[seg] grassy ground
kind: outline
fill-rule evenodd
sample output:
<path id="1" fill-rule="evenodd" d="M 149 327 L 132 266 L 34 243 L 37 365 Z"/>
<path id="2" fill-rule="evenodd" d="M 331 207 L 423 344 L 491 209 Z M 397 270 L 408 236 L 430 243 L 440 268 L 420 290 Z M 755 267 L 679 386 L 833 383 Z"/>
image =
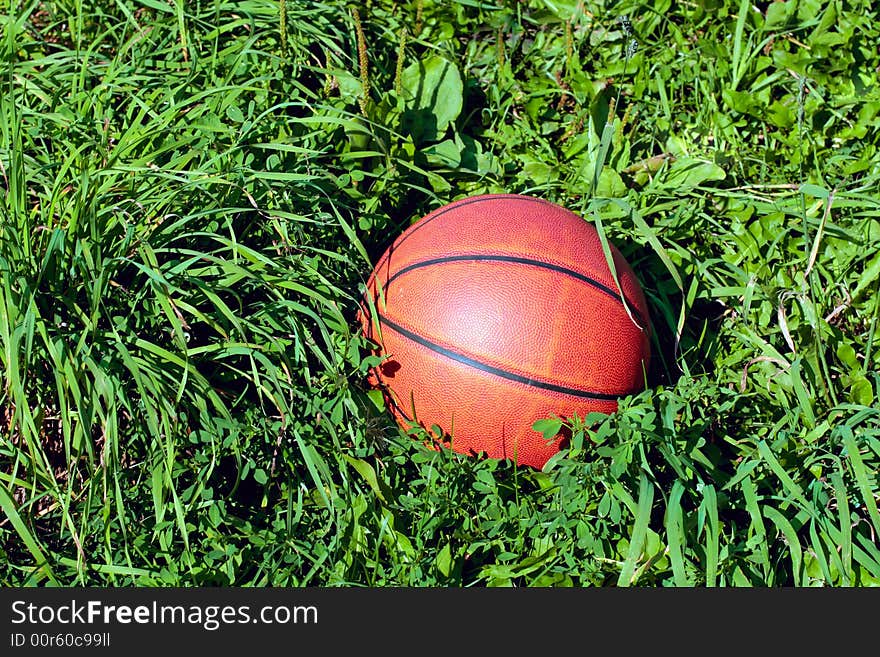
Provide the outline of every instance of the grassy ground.
<path id="1" fill-rule="evenodd" d="M 803 2 L 498 0 L 332 2 L 112 0 L 6 1 L 0 19 L 0 369 L 0 582 L 11 585 L 429 585 L 860 586 L 880 584 L 880 416 L 875 333 L 880 275 L 879 10 L 869 0 Z M 457 197 L 491 191 L 531 193 L 566 205 L 598 224 L 635 267 L 647 293 L 656 333 L 650 387 L 592 425 L 573 417 L 573 445 L 541 471 L 426 449 L 400 431 L 367 393 L 365 347 L 355 328 L 356 301 L 376 255 L 412 220 Z"/>

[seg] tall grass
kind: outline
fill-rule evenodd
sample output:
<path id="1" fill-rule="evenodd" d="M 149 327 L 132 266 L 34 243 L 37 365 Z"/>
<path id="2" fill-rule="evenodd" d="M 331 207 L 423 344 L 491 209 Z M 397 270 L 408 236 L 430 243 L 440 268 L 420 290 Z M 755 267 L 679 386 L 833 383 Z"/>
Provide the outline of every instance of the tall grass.
<path id="1" fill-rule="evenodd" d="M 173 17 L 141 11 L 141 18 L 82 13 L 54 18 L 81 27 L 66 47 L 47 49 L 23 28 L 31 21 L 51 21 L 51 16 L 12 13 L 5 37 L 9 75 L 2 103 L 5 192 L 2 207 L 2 363 L 5 430 L 4 507 L 18 537 L 42 566 L 27 577 L 30 583 L 56 579 L 39 543 L 73 543 L 68 566 L 83 583 L 90 568 L 132 568 L 139 561 L 128 541 L 132 525 L 150 523 L 153 536 L 190 554 L 191 514 L 212 500 L 211 490 L 229 458 L 236 479 L 246 474 L 248 446 L 293 457 L 283 459 L 285 476 L 303 477 L 319 490 L 325 486 L 317 455 L 296 433 L 297 424 L 317 415 L 309 392 L 347 376 L 345 353 L 353 341 L 342 306 L 352 297 L 340 272 L 354 271 L 357 248 L 326 250 L 324 244 L 343 245 L 343 218 L 326 189 L 326 175 L 310 173 L 310 162 L 325 156 L 319 139 L 309 138 L 300 120 L 319 96 L 304 85 L 277 90 L 272 66 L 249 66 L 269 55 L 258 48 L 257 35 L 237 39 L 213 53 L 209 30 L 234 34 L 271 8 L 257 3 L 236 8 L 257 12 L 214 25 L 212 18 L 234 14 L 226 6 L 184 19 L 180 3 Z M 207 51 L 205 59 L 189 56 L 184 25 Z M 58 517 L 56 531 L 39 537 L 39 518 Z M 270 476 L 270 465 L 260 463 L 261 477 Z M 128 497 L 140 487 L 150 495 Z"/>
<path id="2" fill-rule="evenodd" d="M 876 53 L 861 46 L 880 36 L 871 3 L 824 3 L 810 16 L 788 3 L 721 2 L 717 10 L 643 2 L 370 3 L 354 12 L 343 2 L 93 2 L 11 3 L 3 17 L 0 110 L 0 578 L 12 585 L 84 585 L 861 586 L 880 583 L 878 483 L 880 421 L 877 400 L 878 164 Z M 401 434 L 363 380 L 372 358 L 355 329 L 354 310 L 372 260 L 410 221 L 459 196 L 495 191 L 534 193 L 581 211 L 635 266 L 649 299 L 656 353 L 645 392 L 623 400 L 616 415 L 569 419 L 572 446 L 539 471 L 422 448 L 419 431 Z"/>

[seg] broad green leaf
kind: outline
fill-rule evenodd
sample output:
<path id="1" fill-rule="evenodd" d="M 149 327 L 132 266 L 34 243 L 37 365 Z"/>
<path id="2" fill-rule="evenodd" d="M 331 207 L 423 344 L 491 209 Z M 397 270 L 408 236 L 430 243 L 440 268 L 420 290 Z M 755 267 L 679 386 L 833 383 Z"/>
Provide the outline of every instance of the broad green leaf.
<path id="1" fill-rule="evenodd" d="M 461 163 L 461 152 L 454 140 L 448 139 L 424 149 L 428 162 L 437 165 L 452 168 L 457 168 Z"/>
<path id="2" fill-rule="evenodd" d="M 873 387 L 868 379 L 864 375 L 860 375 L 853 378 L 850 385 L 850 397 L 853 402 L 866 406 L 870 406 L 873 402 L 874 394 Z"/>
<path id="3" fill-rule="evenodd" d="M 235 105 L 229 105 L 226 109 L 226 116 L 231 120 L 237 123 L 244 123 L 245 117 L 243 113 L 239 107 Z"/>
<path id="4" fill-rule="evenodd" d="M 722 91 L 722 98 L 727 107 L 739 113 L 757 117 L 762 115 L 763 111 L 763 104 L 753 94 L 726 89 Z"/>
<path id="5" fill-rule="evenodd" d="M 720 181 L 726 179 L 726 173 L 721 167 L 709 161 L 688 157 L 675 159 L 662 180 L 663 187 L 673 192 L 683 193 L 689 191 L 695 187 L 709 181 Z"/>
<path id="6" fill-rule="evenodd" d="M 525 161 L 522 167 L 522 171 L 526 178 L 538 184 L 543 184 L 557 179 L 559 173 L 557 168 L 535 158 L 525 156 L 521 158 Z"/>
<path id="7" fill-rule="evenodd" d="M 575 0 L 541 0 L 541 4 L 557 18 L 562 21 L 570 21 L 578 15 L 578 13 L 583 11 L 582 3 Z"/>
<path id="8" fill-rule="evenodd" d="M 826 188 L 810 183 L 804 183 L 799 186 L 798 191 L 804 194 L 812 196 L 816 198 L 827 199 L 830 193 Z"/>
<path id="9" fill-rule="evenodd" d="M 363 459 L 356 458 L 343 453 L 342 456 L 361 476 L 369 486 L 373 492 L 383 503 L 387 503 L 385 492 L 378 479 L 377 475 L 373 466 Z"/>
<path id="10" fill-rule="evenodd" d="M 785 28 L 793 13 L 796 3 L 791 0 L 781 2 L 775 2 L 770 4 L 767 8 L 765 17 L 764 28 L 766 31 L 780 30 Z"/>
<path id="11" fill-rule="evenodd" d="M 372 389 L 367 392 L 367 396 L 373 404 L 377 410 L 384 412 L 386 409 L 385 399 L 383 394 L 381 390 L 376 389 Z"/>
<path id="12" fill-rule="evenodd" d="M 853 300 L 858 299 L 880 276 L 880 253 L 876 253 L 864 267 L 855 288 L 852 293 Z"/>
<path id="13" fill-rule="evenodd" d="M 402 119 L 404 127 L 413 137 L 416 142 L 437 141 L 441 139 L 449 126 L 460 114 L 463 104 L 463 82 L 458 69 L 454 63 L 440 56 L 432 55 L 407 67 L 401 74 L 402 90 L 406 107 Z"/>
<path id="14" fill-rule="evenodd" d="M 452 569 L 451 547 L 449 543 L 446 543 L 438 553 L 435 559 L 435 564 L 437 568 L 444 577 L 449 577 Z"/>
<path id="15" fill-rule="evenodd" d="M 540 419 L 533 423 L 532 428 L 543 435 L 544 439 L 549 441 L 554 439 L 559 433 L 562 427 L 562 421 L 558 419 L 549 418 L 545 419 Z"/>
<path id="16" fill-rule="evenodd" d="M 852 371 L 860 371 L 861 369 L 855 349 L 849 344 L 844 342 L 842 342 L 837 346 L 836 353 L 841 362 L 845 365 Z"/>
<path id="17" fill-rule="evenodd" d="M 626 196 L 627 190 L 626 186 L 618 173 L 615 171 L 606 167 L 601 172 L 599 176 L 595 191 L 595 196 L 606 198 L 620 198 Z"/>

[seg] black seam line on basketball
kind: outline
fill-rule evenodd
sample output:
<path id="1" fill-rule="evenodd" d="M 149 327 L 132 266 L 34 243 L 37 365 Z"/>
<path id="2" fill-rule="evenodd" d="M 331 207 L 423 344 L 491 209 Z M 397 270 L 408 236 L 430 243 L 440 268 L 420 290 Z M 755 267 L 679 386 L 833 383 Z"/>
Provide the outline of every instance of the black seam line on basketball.
<path id="1" fill-rule="evenodd" d="M 408 339 L 452 360 L 469 366 L 484 372 L 496 375 L 509 380 L 550 391 L 583 398 L 613 401 L 630 393 L 603 393 L 573 388 L 535 379 L 505 370 L 474 359 L 436 344 L 380 315 L 379 320 L 388 327 Z"/>
<path id="2" fill-rule="evenodd" d="M 413 423 L 415 422 L 414 418 L 411 418 L 408 413 L 403 410 L 400 404 L 398 404 L 396 400 L 392 399 L 390 401 L 400 415 L 401 415 L 409 422 Z"/>
<path id="3" fill-rule="evenodd" d="M 470 261 L 493 262 L 503 262 L 536 266 L 569 276 L 586 283 L 619 302 L 621 297 L 611 288 L 594 279 L 567 268 L 547 262 L 516 256 L 474 254 L 449 256 L 424 261 L 408 265 L 391 276 L 385 284 L 386 290 L 395 279 L 408 272 L 419 268 L 452 262 Z M 630 300 L 626 298 L 626 303 L 630 310 L 636 317 L 641 324 L 643 316 Z"/>
<path id="4" fill-rule="evenodd" d="M 407 412 L 404 411 L 402 407 L 397 401 L 392 393 L 386 391 L 387 400 L 394 408 L 399 413 L 409 422 L 414 422 L 415 420 L 409 416 Z M 390 388 L 382 379 L 380 375 L 379 379 L 382 383 L 382 384 L 386 389 Z"/>
<path id="5" fill-rule="evenodd" d="M 401 244 L 415 232 L 439 217 L 458 208 L 477 203 L 503 199 L 512 199 L 541 204 L 550 204 L 550 202 L 540 198 L 514 194 L 494 194 L 468 199 L 463 199 L 459 201 L 451 203 L 438 209 L 423 220 L 413 225 L 413 230 L 397 243 L 392 245 L 392 247 L 399 248 Z M 376 268 L 383 264 L 384 257 L 376 264 Z"/>

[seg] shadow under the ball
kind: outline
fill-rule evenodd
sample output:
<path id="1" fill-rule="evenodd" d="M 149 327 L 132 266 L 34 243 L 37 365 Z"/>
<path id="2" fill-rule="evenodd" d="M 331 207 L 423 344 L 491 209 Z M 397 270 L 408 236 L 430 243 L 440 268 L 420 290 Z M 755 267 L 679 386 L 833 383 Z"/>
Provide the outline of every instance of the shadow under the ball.
<path id="1" fill-rule="evenodd" d="M 652 353 L 647 380 L 648 387 L 665 386 L 673 386 L 684 373 L 678 362 L 685 358 L 691 374 L 710 374 L 715 368 L 713 359 L 717 344 L 717 339 L 725 310 L 723 304 L 713 300 L 696 300 L 686 316 L 680 339 L 676 345 L 676 328 L 664 322 L 653 322 Z M 676 310 L 675 316 L 676 320 L 680 311 Z"/>
<path id="2" fill-rule="evenodd" d="M 654 251 L 641 245 L 623 241 L 619 246 L 624 257 L 631 262 L 645 294 L 652 328 L 651 347 L 651 357 L 647 374 L 647 387 L 673 386 L 684 373 L 678 362 L 686 357 L 689 370 L 693 373 L 711 373 L 714 369 L 713 356 L 726 307 L 716 300 L 697 298 L 686 312 L 680 338 L 676 341 L 677 325 L 683 298 L 683 294 L 659 257 Z"/>

